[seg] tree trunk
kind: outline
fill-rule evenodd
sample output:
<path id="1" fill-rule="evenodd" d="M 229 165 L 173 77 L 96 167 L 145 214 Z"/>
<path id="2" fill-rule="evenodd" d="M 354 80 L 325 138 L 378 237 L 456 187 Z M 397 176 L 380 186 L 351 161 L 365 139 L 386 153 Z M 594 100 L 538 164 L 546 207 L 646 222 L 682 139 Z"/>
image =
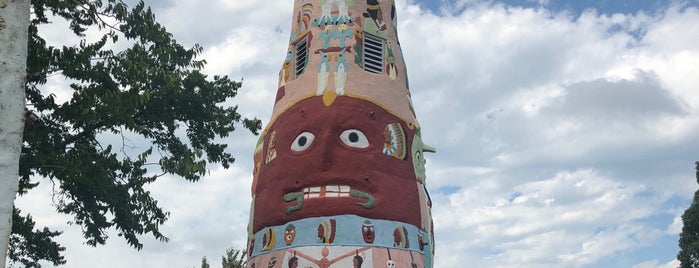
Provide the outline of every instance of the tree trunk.
<path id="1" fill-rule="evenodd" d="M 30 0 L 0 0 L 0 268 L 5 267 L 11 225 L 13 205 L 18 185 L 18 172 L 24 122 L 26 67 L 28 36 L 28 28 L 30 5 Z"/>

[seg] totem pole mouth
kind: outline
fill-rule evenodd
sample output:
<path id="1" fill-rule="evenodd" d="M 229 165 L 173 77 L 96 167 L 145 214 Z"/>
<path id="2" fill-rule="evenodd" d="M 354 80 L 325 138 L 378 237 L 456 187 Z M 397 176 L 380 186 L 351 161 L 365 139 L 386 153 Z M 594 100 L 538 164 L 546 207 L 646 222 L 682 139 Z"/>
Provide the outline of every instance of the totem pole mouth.
<path id="1" fill-rule="evenodd" d="M 349 197 L 351 188 L 350 186 L 340 185 L 329 185 L 325 186 L 309 187 L 303 189 L 303 200 L 318 198 L 330 198 L 345 197 Z"/>
<path id="2" fill-rule="evenodd" d="M 286 207 L 285 211 L 287 215 L 302 208 L 304 200 L 327 198 L 333 199 L 336 198 L 344 198 L 353 197 L 367 200 L 363 202 L 357 202 L 356 204 L 361 207 L 367 209 L 373 208 L 375 204 L 375 200 L 374 196 L 368 193 L 354 189 L 349 186 L 343 185 L 325 185 L 323 186 L 307 187 L 298 192 L 291 192 L 284 195 L 283 198 L 285 202 L 296 202 L 295 205 Z"/>

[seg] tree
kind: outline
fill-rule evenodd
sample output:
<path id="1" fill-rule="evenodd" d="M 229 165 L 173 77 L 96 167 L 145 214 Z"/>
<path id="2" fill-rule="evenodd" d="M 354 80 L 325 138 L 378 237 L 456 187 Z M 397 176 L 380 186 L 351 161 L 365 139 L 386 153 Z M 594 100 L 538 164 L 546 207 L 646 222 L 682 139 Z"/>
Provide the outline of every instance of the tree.
<path id="1" fill-rule="evenodd" d="M 201 264 L 201 268 L 210 268 L 210 264 L 209 264 L 207 259 L 204 255 L 204 257 L 202 257 Z"/>
<path id="2" fill-rule="evenodd" d="M 682 214 L 683 226 L 679 241 L 680 251 L 677 256 L 681 268 L 695 268 L 699 267 L 699 190 L 696 190 L 693 201 L 689 208 Z M 695 162 L 696 168 L 696 175 L 697 183 L 699 183 L 699 162 Z"/>
<path id="3" fill-rule="evenodd" d="M 225 253 L 222 257 L 222 263 L 221 268 L 243 268 L 245 263 L 245 251 L 232 248 L 228 248 Z M 204 255 L 201 262 L 201 268 L 210 268 L 210 264 L 208 263 L 208 259 Z"/>
<path id="4" fill-rule="evenodd" d="M 27 54 L 27 33 L 29 18 L 29 0 L 9 2 L 9 5 L 0 0 L 0 145 L 0 268 L 5 266 L 10 233 L 12 229 L 13 205 L 16 192 L 18 188 L 18 166 L 21 148 L 24 112 L 24 87 L 26 74 L 25 70 Z"/>
<path id="5" fill-rule="evenodd" d="M 150 235 L 165 243 L 168 239 L 159 229 L 169 215 L 144 187 L 167 174 L 179 176 L 194 182 L 206 174 L 208 164 L 217 164 L 228 168 L 234 159 L 221 141 L 240 125 L 255 134 L 261 127 L 261 120 L 242 118 L 236 108 L 225 103 L 236 95 L 241 83 L 222 76 L 209 77 L 201 72 L 206 62 L 196 58 L 204 50 L 198 44 L 188 49 L 177 43 L 171 34 L 156 21 L 153 12 L 141 1 L 131 8 L 121 0 L 32 0 L 32 14 L 29 26 L 26 95 L 29 109 L 26 114 L 32 119 L 25 127 L 19 167 L 19 195 L 24 194 L 42 182 L 53 183 L 55 205 L 58 212 L 73 216 L 70 223 L 81 227 L 86 244 L 94 246 L 106 243 L 108 230 L 114 230 L 138 251 L 143 247 L 139 240 L 142 235 Z M 22 255 L 33 264 L 42 259 L 57 265 L 65 263 L 58 244 L 47 243 L 48 247 L 34 250 L 49 251 L 57 254 L 39 254 L 26 250 L 28 241 L 50 241 L 58 232 L 13 228 L 11 248 L 16 249 L 10 259 L 18 261 Z M 61 19 L 67 20 L 76 42 L 70 45 L 55 45 L 44 39 L 39 26 Z M 58 101 L 56 95 L 43 93 L 41 89 L 49 76 L 60 75 L 70 82 L 71 97 L 66 102 Z M 15 210 L 18 220 L 25 226 L 34 226 L 31 217 Z M 152 146 L 137 149 L 129 140 L 141 139 Z M 101 37 L 95 40 L 87 39 L 87 31 L 98 31 Z M 115 47 L 127 47 L 119 51 Z"/>
<path id="6" fill-rule="evenodd" d="M 38 267 L 36 260 L 52 260 L 55 265 L 67 263 L 60 253 L 66 249 L 51 239 L 61 234 L 60 232 L 51 231 L 45 227 L 41 230 L 35 230 L 35 224 L 31 217 L 32 216 L 20 217 L 21 211 L 18 209 L 14 209 L 13 218 L 12 232 L 16 234 L 23 234 L 11 236 L 11 243 L 15 246 L 9 249 L 8 254 L 13 261 L 20 263 L 25 267 Z"/>
<path id="7" fill-rule="evenodd" d="M 230 248 L 226 250 L 225 256 L 222 256 L 222 268 L 243 268 L 243 266 L 245 262 L 245 251 L 231 248 Z"/>

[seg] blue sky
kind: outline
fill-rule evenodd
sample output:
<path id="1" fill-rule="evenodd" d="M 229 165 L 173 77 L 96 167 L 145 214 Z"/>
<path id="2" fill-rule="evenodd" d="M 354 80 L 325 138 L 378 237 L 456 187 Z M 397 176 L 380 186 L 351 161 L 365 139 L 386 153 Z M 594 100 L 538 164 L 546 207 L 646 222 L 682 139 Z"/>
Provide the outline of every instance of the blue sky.
<path id="1" fill-rule="evenodd" d="M 682 225 L 680 215 L 689 205 L 695 189 L 694 164 L 699 158 L 699 91 L 694 81 L 699 77 L 699 5 L 697 1 L 555 1 L 489 1 L 469 0 L 429 1 L 397 0 L 400 41 L 407 65 L 414 105 L 425 143 L 437 148 L 438 153 L 427 155 L 427 182 L 433 199 L 437 241 L 436 268 L 479 267 L 618 267 L 655 268 L 676 267 L 677 242 Z M 146 237 L 143 251 L 130 250 L 115 234 L 105 247 L 91 248 L 83 245 L 78 228 L 64 224 L 69 219 L 56 215 L 51 207 L 50 183 L 44 183 L 39 190 L 18 200 L 18 205 L 41 223 L 66 231 L 61 240 L 67 248 L 68 267 L 93 267 L 95 262 L 111 267 L 174 267 L 195 266 L 203 255 L 216 260 L 226 247 L 244 247 L 247 220 L 253 148 L 258 138 L 241 131 L 226 140 L 237 160 L 230 170 L 211 165 L 209 177 L 195 184 L 170 176 L 153 184 L 150 190 L 173 215 L 162 229 L 172 240 L 165 245 Z M 208 73 L 245 79 L 239 95 L 231 104 L 238 104 L 243 115 L 269 119 L 275 94 L 277 74 L 286 53 L 292 1 L 273 1 L 262 6 L 256 0 L 214 1 L 171 0 L 153 7 L 157 17 L 184 45 L 202 44 Z M 65 82 L 52 78 L 44 90 L 65 99 L 71 94 L 63 90 Z M 50 42 L 72 42 L 59 31 L 47 31 Z"/>
<path id="2" fill-rule="evenodd" d="M 531 8 L 536 8 L 540 7 L 556 11 L 564 10 L 579 14 L 585 10 L 593 9 L 600 13 L 611 14 L 617 13 L 628 14 L 633 14 L 640 12 L 652 13 L 667 7 L 669 5 L 681 1 L 651 0 L 603 0 L 581 1 L 559 0 L 506 0 L 502 1 L 486 1 L 492 3 L 500 3 L 511 6 L 515 6 Z M 439 13 L 445 8 L 456 7 L 466 8 L 470 4 L 479 3 L 485 1 L 461 0 L 422 0 L 416 1 L 432 12 Z M 695 6 L 699 3 L 695 0 L 683 1 L 688 5 Z"/>

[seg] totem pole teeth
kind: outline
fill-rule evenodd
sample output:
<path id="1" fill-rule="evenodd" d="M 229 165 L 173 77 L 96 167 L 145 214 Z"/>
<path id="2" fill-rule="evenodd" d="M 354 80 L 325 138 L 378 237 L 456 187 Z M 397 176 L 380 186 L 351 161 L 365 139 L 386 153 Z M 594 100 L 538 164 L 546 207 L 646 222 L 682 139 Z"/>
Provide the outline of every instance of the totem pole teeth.
<path id="1" fill-rule="evenodd" d="M 328 185 L 324 186 L 319 186 L 303 188 L 302 192 L 294 192 L 288 193 L 283 196 L 283 200 L 286 202 L 292 202 L 296 201 L 296 205 L 286 207 L 285 211 L 287 215 L 295 211 L 300 210 L 303 204 L 303 200 L 319 198 L 331 198 L 354 197 L 364 199 L 366 199 L 366 202 L 357 202 L 356 204 L 364 208 L 369 209 L 373 208 L 375 204 L 375 199 L 372 194 L 353 189 L 349 186 L 343 185 Z"/>
<path id="2" fill-rule="evenodd" d="M 350 197 L 350 192 L 351 188 L 349 186 L 341 185 L 328 185 L 324 186 L 320 186 L 304 188 L 303 191 L 303 199 L 327 198 Z"/>

